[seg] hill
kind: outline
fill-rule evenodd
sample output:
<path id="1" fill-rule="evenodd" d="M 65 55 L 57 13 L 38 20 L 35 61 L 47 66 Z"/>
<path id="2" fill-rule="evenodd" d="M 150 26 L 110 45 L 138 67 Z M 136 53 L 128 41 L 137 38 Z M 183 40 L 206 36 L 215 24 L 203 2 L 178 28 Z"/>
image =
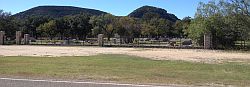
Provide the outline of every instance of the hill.
<path id="1" fill-rule="evenodd" d="M 106 14 L 108 13 L 103 11 L 92 9 L 84 8 L 69 6 L 38 6 L 16 14 L 14 15 L 13 16 L 20 19 L 35 15 L 36 16 L 47 16 L 55 18 L 57 18 L 69 15 L 74 15 L 82 13 L 93 15 L 97 15 Z M 169 13 L 164 9 L 151 6 L 144 6 L 139 8 L 138 8 L 128 15 L 130 17 L 140 18 L 149 17 L 149 18 L 152 17 L 158 16 L 158 17 L 170 20 L 170 21 L 175 22 L 176 20 L 180 20 L 173 14 Z"/>
<path id="2" fill-rule="evenodd" d="M 149 15 L 154 16 L 159 16 L 161 18 L 167 19 L 173 22 L 178 21 L 176 20 L 180 20 L 173 14 L 169 13 L 164 9 L 151 6 L 145 6 L 141 7 L 135 10 L 127 16 L 138 18 L 142 18 Z"/>
<path id="3" fill-rule="evenodd" d="M 82 13 L 84 13 L 92 15 L 96 15 L 107 14 L 107 12 L 100 11 L 98 10 L 83 8 L 76 7 L 70 6 L 37 6 L 39 7 L 35 7 L 25 11 L 18 13 L 12 16 L 19 18 L 27 18 L 27 17 L 35 15 L 36 16 L 47 16 L 55 18 L 61 17 L 69 15 L 74 15 Z"/>

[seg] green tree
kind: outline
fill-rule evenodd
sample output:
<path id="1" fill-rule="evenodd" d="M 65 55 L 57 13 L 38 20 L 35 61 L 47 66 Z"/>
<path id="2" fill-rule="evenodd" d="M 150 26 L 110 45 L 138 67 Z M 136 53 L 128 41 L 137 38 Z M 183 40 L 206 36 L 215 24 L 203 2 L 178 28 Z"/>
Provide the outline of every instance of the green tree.
<path id="1" fill-rule="evenodd" d="M 70 35 L 70 27 L 68 21 L 67 23 L 67 18 L 69 17 L 62 17 L 64 18 L 60 18 L 56 20 L 57 27 L 58 29 L 57 28 L 58 36 L 59 36 L 61 40 L 63 40 L 70 37 L 71 33 Z"/>
<path id="2" fill-rule="evenodd" d="M 45 23 L 51 20 L 52 19 L 46 16 L 31 16 L 25 19 L 17 19 L 19 26 L 18 24 L 19 28 L 19 31 L 20 29 L 23 33 L 27 33 L 31 35 L 31 37 L 35 37 L 36 38 L 41 36 L 41 33 L 39 32 L 37 32 L 37 27 L 41 26 L 40 25 Z"/>
<path id="3" fill-rule="evenodd" d="M 152 37 L 167 36 L 172 36 L 174 35 L 173 32 L 172 22 L 169 21 L 165 19 L 159 18 L 154 18 L 152 19 L 151 19 L 147 21 L 143 21 L 142 28 L 141 33 L 142 31 L 142 35 Z"/>
<path id="4" fill-rule="evenodd" d="M 90 16 L 88 15 L 82 14 L 78 14 L 80 15 L 68 16 L 66 19 L 66 21 L 68 25 L 68 27 L 70 30 L 70 35 L 75 38 L 80 39 L 85 39 L 87 35 L 91 32 L 92 26 L 89 22 L 90 18 Z"/>
<path id="5" fill-rule="evenodd" d="M 152 25 L 148 22 L 144 21 L 143 23 L 142 21 L 141 27 L 142 25 L 141 33 L 143 36 L 152 37 L 154 37 L 156 34 L 156 30 L 155 32 L 156 27 Z"/>
<path id="6" fill-rule="evenodd" d="M 98 34 L 103 33 L 106 37 L 107 35 L 109 42 L 110 40 L 110 39 L 113 35 L 115 32 L 116 26 L 117 28 L 117 23 L 116 23 L 118 20 L 116 17 L 110 14 L 104 14 L 106 15 L 95 16 L 91 17 L 90 21 L 88 22 L 91 23 L 93 27 L 93 32 L 94 30 L 93 34 Z"/>
<path id="7" fill-rule="evenodd" d="M 0 31 L 5 31 L 7 37 L 15 38 L 13 37 L 15 34 L 16 29 L 17 31 L 17 24 L 16 20 L 12 17 L 11 18 L 11 13 L 7 12 L 5 12 L 2 10 L 0 10 Z"/>
<path id="8" fill-rule="evenodd" d="M 188 28 L 188 31 L 185 32 L 187 33 L 189 38 L 193 39 L 196 44 L 198 45 L 202 45 L 203 43 L 203 36 L 205 32 L 206 28 L 206 22 L 204 18 L 202 17 L 197 16 L 199 17 L 197 17 L 193 20 L 191 22 Z"/>
<path id="9" fill-rule="evenodd" d="M 188 30 L 188 28 L 190 24 L 192 19 L 190 18 L 192 17 L 186 17 L 181 20 L 176 21 L 174 25 L 173 26 L 175 30 L 174 29 L 174 33 L 176 33 L 178 37 L 187 37 L 188 34 L 186 33 Z"/>
<path id="10" fill-rule="evenodd" d="M 116 25 L 117 25 L 116 28 L 117 26 L 116 33 L 117 33 L 123 37 L 126 38 L 126 42 L 132 42 L 133 40 L 133 38 L 141 36 L 140 35 L 140 28 L 138 26 L 138 22 L 135 18 L 127 17 L 120 17 Z"/>
<path id="11" fill-rule="evenodd" d="M 200 4 L 196 13 L 196 17 L 195 18 L 191 23 L 187 32 L 188 32 L 188 36 L 196 41 L 200 44 L 202 44 L 202 39 L 203 35 L 207 33 L 211 33 L 212 34 L 213 46 L 216 48 L 230 48 L 234 46 L 236 41 L 241 40 L 245 40 L 249 39 L 249 27 L 250 29 L 249 22 L 250 24 L 249 19 L 247 8 L 249 8 L 249 0 L 221 0 L 217 2 L 215 1 L 210 1 L 207 3 L 200 3 Z M 248 5 L 245 5 L 247 1 Z"/>
<path id="12" fill-rule="evenodd" d="M 47 23 L 42 24 L 37 28 L 41 33 L 42 31 L 42 36 L 46 36 L 50 38 L 52 40 L 55 36 L 56 38 L 57 33 L 58 35 L 57 31 L 57 28 L 56 21 L 54 20 L 52 20 Z"/>

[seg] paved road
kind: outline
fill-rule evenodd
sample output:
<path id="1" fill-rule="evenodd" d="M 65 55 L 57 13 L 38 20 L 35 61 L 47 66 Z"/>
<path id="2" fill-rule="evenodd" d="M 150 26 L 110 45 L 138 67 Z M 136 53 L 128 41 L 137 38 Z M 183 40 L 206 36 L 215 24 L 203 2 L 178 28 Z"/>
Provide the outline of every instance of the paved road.
<path id="1" fill-rule="evenodd" d="M 173 87 L 173 85 L 171 86 L 160 86 L 144 85 L 140 85 L 126 84 L 122 84 L 108 83 L 104 83 L 88 82 L 80 82 L 64 81 L 57 81 L 41 80 L 36 80 L 20 79 L 16 79 L 4 78 L 0 78 L 0 87 Z"/>

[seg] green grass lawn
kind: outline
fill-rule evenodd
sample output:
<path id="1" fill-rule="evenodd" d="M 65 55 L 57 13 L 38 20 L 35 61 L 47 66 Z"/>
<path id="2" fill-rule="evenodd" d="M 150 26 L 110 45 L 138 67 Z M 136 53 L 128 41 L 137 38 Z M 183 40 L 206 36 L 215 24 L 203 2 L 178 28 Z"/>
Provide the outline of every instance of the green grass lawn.
<path id="1" fill-rule="evenodd" d="M 215 83 L 215 84 L 234 85 L 245 86 L 250 85 L 250 65 L 247 63 L 242 64 L 238 63 L 211 64 L 196 63 L 180 61 L 156 61 L 137 57 L 122 55 L 96 55 L 98 56 L 80 57 L 0 57 L 0 76 L 18 76 L 38 78 L 50 78 L 63 79 L 86 80 L 111 81 L 129 83 L 149 83 L 172 84 L 190 84 L 195 85 L 206 84 L 206 83 L 210 84 Z"/>

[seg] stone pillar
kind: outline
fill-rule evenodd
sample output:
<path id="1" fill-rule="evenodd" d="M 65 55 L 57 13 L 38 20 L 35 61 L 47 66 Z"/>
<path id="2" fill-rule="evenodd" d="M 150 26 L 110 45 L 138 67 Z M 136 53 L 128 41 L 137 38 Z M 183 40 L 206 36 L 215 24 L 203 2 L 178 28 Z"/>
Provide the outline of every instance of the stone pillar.
<path id="1" fill-rule="evenodd" d="M 29 34 L 25 34 L 24 37 L 24 45 L 28 45 L 29 44 L 30 36 Z"/>
<path id="2" fill-rule="evenodd" d="M 104 35 L 103 34 L 99 34 L 98 37 L 98 45 L 102 47 L 104 44 L 104 40 L 103 42 L 104 38 L 103 40 L 104 36 L 103 38 Z"/>
<path id="3" fill-rule="evenodd" d="M 5 35 L 5 32 L 4 31 L 0 31 L 0 45 L 4 45 L 4 43 L 5 37 L 4 39 Z"/>
<path id="4" fill-rule="evenodd" d="M 204 36 L 204 49 L 211 49 L 212 47 L 212 37 L 210 33 L 206 34 Z"/>
<path id="5" fill-rule="evenodd" d="M 16 43 L 17 45 L 21 45 L 21 41 L 22 37 L 21 39 L 22 34 L 21 31 L 16 31 Z"/>

